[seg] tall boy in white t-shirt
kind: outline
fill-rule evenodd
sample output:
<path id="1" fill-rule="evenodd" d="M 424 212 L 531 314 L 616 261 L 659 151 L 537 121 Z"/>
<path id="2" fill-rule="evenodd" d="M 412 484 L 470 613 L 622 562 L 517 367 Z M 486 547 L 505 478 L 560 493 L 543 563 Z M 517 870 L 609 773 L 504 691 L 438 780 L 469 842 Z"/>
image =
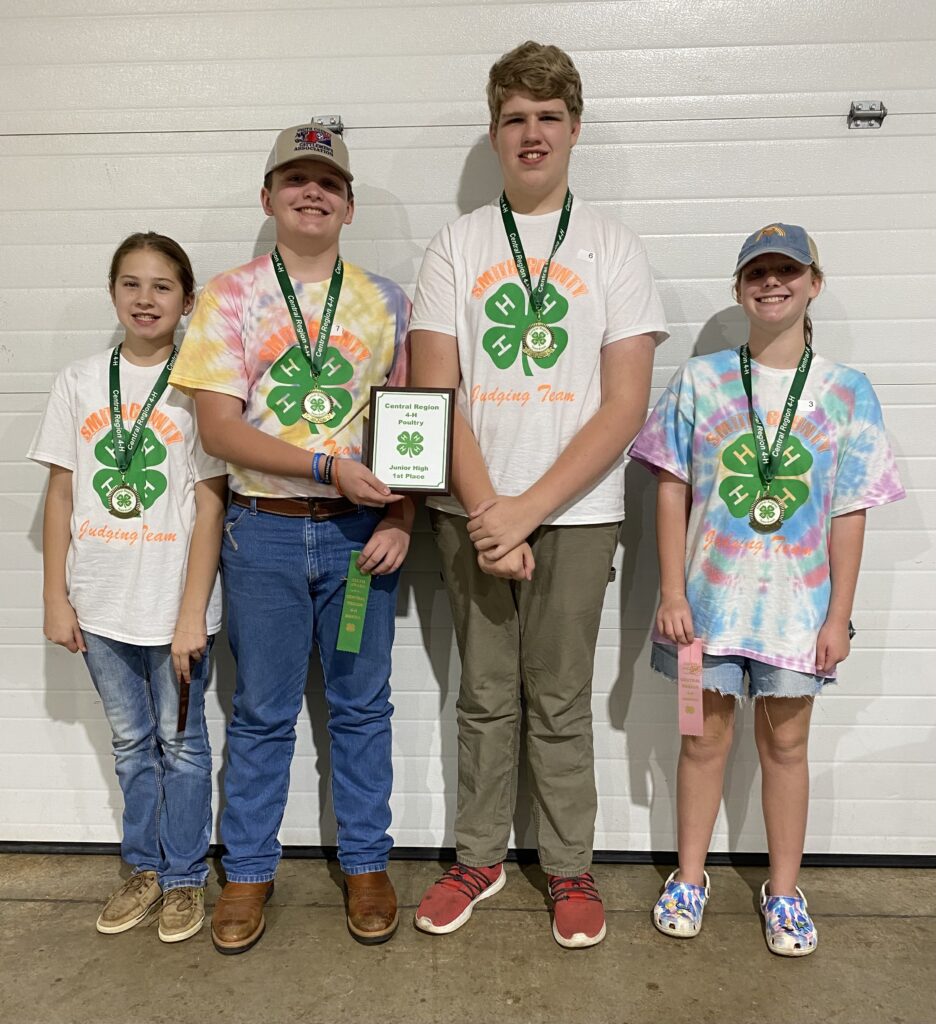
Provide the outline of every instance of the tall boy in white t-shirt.
<path id="1" fill-rule="evenodd" d="M 416 927 L 440 935 L 466 923 L 476 903 L 501 889 L 515 800 L 521 708 L 526 712 L 526 745 L 539 853 L 555 908 L 553 935 L 563 947 L 593 946 L 606 934 L 603 908 L 590 871 L 596 809 L 591 718 L 591 677 L 601 609 L 623 513 L 623 452 L 645 420 L 655 344 L 666 337 L 665 320 L 640 239 L 629 230 L 569 193 L 568 165 L 581 128 L 581 80 L 569 56 L 557 48 L 528 41 L 495 62 L 489 76 L 490 138 L 503 171 L 504 196 L 443 228 L 430 244 L 419 275 L 412 325 L 413 385 L 458 388 L 453 483 L 456 499 L 430 500 L 432 525 L 441 553 L 463 668 L 458 707 L 459 751 L 456 831 L 457 863 L 427 891 L 416 912 Z"/>

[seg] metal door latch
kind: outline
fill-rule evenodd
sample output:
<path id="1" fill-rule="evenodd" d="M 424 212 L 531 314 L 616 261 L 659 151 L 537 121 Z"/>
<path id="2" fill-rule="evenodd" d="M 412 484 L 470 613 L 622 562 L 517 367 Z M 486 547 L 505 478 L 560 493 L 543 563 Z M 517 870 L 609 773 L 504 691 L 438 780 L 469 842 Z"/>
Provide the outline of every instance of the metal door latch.
<path id="1" fill-rule="evenodd" d="M 852 101 L 847 121 L 847 128 L 852 129 L 880 128 L 887 113 L 882 101 Z"/>
<path id="2" fill-rule="evenodd" d="M 310 120 L 315 123 L 319 123 L 330 129 L 338 135 L 343 135 L 345 127 L 342 120 L 341 115 L 335 114 L 327 115 L 313 115 Z"/>

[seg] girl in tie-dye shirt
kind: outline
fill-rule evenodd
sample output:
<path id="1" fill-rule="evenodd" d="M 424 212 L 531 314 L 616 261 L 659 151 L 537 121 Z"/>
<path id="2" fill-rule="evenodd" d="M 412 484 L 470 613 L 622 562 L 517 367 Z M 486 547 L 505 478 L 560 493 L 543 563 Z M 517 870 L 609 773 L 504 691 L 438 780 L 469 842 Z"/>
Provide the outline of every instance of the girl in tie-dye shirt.
<path id="1" fill-rule="evenodd" d="M 654 630 L 653 667 L 674 680 L 677 676 L 677 645 L 702 639 L 704 736 L 683 736 L 677 786 L 679 869 L 671 875 L 653 912 L 654 923 L 663 934 L 688 938 L 698 933 L 710 888 L 704 863 L 721 798 L 725 763 L 731 745 L 735 702 L 745 694 L 745 677 L 756 706 L 755 731 L 763 778 L 762 799 L 770 858 L 770 876 L 760 892 L 768 948 L 781 955 L 801 956 L 816 949 L 817 936 L 797 880 L 804 842 L 808 800 L 807 740 L 813 700 L 849 652 L 851 611 L 864 533 L 865 509 L 904 497 L 876 396 L 864 374 L 815 354 L 809 362 L 813 329 L 806 309 L 823 286 L 815 245 L 801 227 L 774 223 L 751 235 L 743 245 L 735 272 L 735 295 L 750 321 L 747 346 L 690 359 L 673 377 L 629 453 L 658 475 L 657 527 L 662 593 Z M 751 405 L 764 427 L 766 456 L 770 456 L 782 420 L 785 432 L 768 465 L 769 488 L 762 473 Z M 777 499 L 766 523 L 758 520 L 753 504 L 768 493 Z M 798 401 L 793 387 L 797 366 L 809 368 Z M 744 388 L 742 354 L 749 357 L 751 403 Z"/>

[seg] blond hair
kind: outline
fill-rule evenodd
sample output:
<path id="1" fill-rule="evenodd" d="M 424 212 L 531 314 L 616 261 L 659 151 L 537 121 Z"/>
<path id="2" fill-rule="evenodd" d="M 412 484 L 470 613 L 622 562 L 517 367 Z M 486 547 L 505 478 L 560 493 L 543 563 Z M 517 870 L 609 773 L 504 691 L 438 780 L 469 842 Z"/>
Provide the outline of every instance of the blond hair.
<path id="1" fill-rule="evenodd" d="M 528 40 L 501 57 L 491 66 L 487 87 L 487 97 L 492 126 L 496 127 L 503 104 L 511 94 L 522 93 L 540 101 L 558 98 L 564 101 L 573 121 L 580 120 L 583 112 L 582 85 L 578 71 L 568 54 L 556 46 L 543 44 Z"/>

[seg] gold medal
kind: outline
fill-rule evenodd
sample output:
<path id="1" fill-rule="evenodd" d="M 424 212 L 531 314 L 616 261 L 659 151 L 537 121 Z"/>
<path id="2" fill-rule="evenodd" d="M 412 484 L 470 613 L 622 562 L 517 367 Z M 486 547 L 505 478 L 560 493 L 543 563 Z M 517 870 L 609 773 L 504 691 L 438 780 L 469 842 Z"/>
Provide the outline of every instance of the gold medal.
<path id="1" fill-rule="evenodd" d="M 769 493 L 770 485 L 779 468 L 781 459 L 805 384 L 812 359 L 812 349 L 807 343 L 796 369 L 772 445 L 768 446 L 764 425 L 754 408 L 750 349 L 746 343 L 739 350 L 741 377 L 748 404 L 749 418 L 757 454 L 756 466 L 763 488 L 751 505 L 749 513 L 749 522 L 752 529 L 760 533 L 771 533 L 779 529 L 783 522 L 786 510 L 784 502 Z M 794 506 L 791 515 L 797 510 Z"/>
<path id="2" fill-rule="evenodd" d="M 502 193 L 499 204 L 504 227 L 516 267 L 517 273 L 529 298 L 529 309 L 535 318 L 522 334 L 521 350 L 525 358 L 539 360 L 550 358 L 559 351 L 553 332 L 542 320 L 543 312 L 546 307 L 546 294 L 552 260 L 566 235 L 571 217 L 573 198 L 571 191 L 567 188 L 558 223 L 551 253 L 543 263 L 537 282 L 534 286 L 520 236 L 506 192 Z"/>
<path id="3" fill-rule="evenodd" d="M 323 424 L 329 421 L 334 415 L 334 401 L 325 391 L 319 388 L 315 388 L 306 394 L 302 402 L 302 417 L 313 424 Z"/>
<path id="4" fill-rule="evenodd" d="M 311 371 L 313 387 L 301 400 L 301 417 L 311 424 L 325 424 L 342 414 L 334 399 L 318 385 L 337 306 L 343 278 L 343 263 L 340 256 L 336 256 L 325 302 L 321 313 L 317 341 L 313 351 L 305 323 L 290 277 L 278 249 L 274 248 L 271 257 L 274 271 L 279 283 L 300 349 Z"/>
<path id="5" fill-rule="evenodd" d="M 556 350 L 552 331 L 548 326 L 540 321 L 534 321 L 524 332 L 522 342 L 523 353 L 528 357 L 536 359 L 550 357 Z"/>
<path id="6" fill-rule="evenodd" d="M 140 517 L 142 513 L 142 502 L 138 493 L 134 487 L 123 482 L 111 490 L 108 496 L 108 509 L 113 516 L 120 519 L 128 519 Z"/>
<path id="7" fill-rule="evenodd" d="M 763 533 L 771 533 L 780 528 L 784 517 L 784 504 L 778 499 L 768 494 L 758 497 L 752 504 L 749 515 L 749 521 L 751 526 L 755 531 Z"/>
<path id="8" fill-rule="evenodd" d="M 123 408 L 120 383 L 120 356 L 122 345 L 117 345 L 113 351 L 110 362 L 109 379 L 111 420 L 110 431 L 113 444 L 113 455 L 121 482 L 109 491 L 106 498 L 106 506 L 110 514 L 119 519 L 130 519 L 142 516 L 143 502 L 137 489 L 126 482 L 125 477 L 144 437 L 143 432 L 152 411 L 167 387 L 169 378 L 178 351 L 174 347 L 154 386 L 139 412 L 128 437 L 123 422 Z"/>

